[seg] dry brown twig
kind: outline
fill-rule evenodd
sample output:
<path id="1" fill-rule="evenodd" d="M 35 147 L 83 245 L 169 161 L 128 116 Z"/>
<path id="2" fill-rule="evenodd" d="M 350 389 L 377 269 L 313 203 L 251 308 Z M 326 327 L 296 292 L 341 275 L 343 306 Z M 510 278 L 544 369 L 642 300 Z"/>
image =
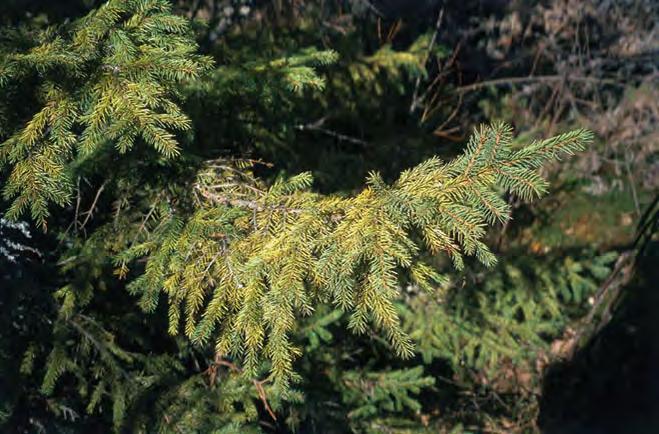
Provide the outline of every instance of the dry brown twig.
<path id="1" fill-rule="evenodd" d="M 209 384 L 212 388 L 214 384 L 217 376 L 217 367 L 222 366 L 226 367 L 231 371 L 238 373 L 242 373 L 242 369 L 235 364 L 223 358 L 220 354 L 216 354 L 215 358 L 204 373 L 209 375 Z M 277 421 L 276 415 L 273 411 L 268 402 L 267 395 L 263 386 L 270 381 L 267 377 L 266 379 L 262 380 L 253 379 L 251 380 L 265 409 L 273 420 Z"/>

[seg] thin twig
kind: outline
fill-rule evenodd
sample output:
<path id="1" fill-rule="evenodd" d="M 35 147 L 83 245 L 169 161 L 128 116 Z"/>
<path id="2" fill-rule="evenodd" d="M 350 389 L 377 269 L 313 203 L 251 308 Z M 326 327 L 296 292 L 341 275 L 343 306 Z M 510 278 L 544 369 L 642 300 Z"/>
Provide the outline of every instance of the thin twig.
<path id="1" fill-rule="evenodd" d="M 582 76 L 546 75 L 541 76 L 507 77 L 483 81 L 464 86 L 458 87 L 456 90 L 463 93 L 480 89 L 484 87 L 537 82 L 559 82 L 564 80 L 568 82 L 581 82 L 607 84 L 623 87 L 626 86 L 617 80 Z"/>
<path id="2" fill-rule="evenodd" d="M 83 230 L 87 223 L 89 221 L 93 214 L 93 212 L 100 197 L 100 196 L 104 189 L 107 183 L 107 180 L 103 182 L 103 183 L 97 191 L 92 203 L 88 211 L 82 214 L 86 214 L 86 216 L 84 220 L 80 226 L 80 229 Z"/>
<path id="3" fill-rule="evenodd" d="M 435 132 L 441 132 L 458 114 L 462 104 L 463 98 L 463 94 L 459 94 L 459 99 L 457 104 L 452 112 L 448 117 L 439 127 L 435 129 Z M 429 112 L 428 114 L 429 116 L 433 113 Z M 436 106 L 439 107 L 439 105 Z M 435 110 L 434 108 L 433 111 Z"/>
<path id="4" fill-rule="evenodd" d="M 271 418 L 275 421 L 277 421 L 276 415 L 273 411 L 268 402 L 266 393 L 263 385 L 269 381 L 268 379 L 262 380 L 252 379 L 252 382 L 256 389 L 258 396 Z M 218 353 L 206 372 L 214 379 L 216 374 L 216 366 L 224 366 L 237 373 L 243 373 L 242 369 L 233 363 L 229 361 L 222 359 Z"/>
<path id="5" fill-rule="evenodd" d="M 401 27 L 402 20 L 398 19 L 392 26 L 389 31 L 388 33 L 386 42 L 389 43 L 394 39 Z"/>
<path id="6" fill-rule="evenodd" d="M 78 233 L 77 232 L 78 228 L 79 215 L 79 211 L 81 199 L 80 192 L 80 177 L 78 177 L 77 180 L 77 189 L 76 204 L 74 220 L 73 224 L 74 226 L 74 232 Z"/>
<path id="7" fill-rule="evenodd" d="M 159 193 L 156 197 L 150 209 L 142 221 L 133 239 L 131 244 L 135 244 L 138 238 L 142 231 L 146 229 L 146 225 L 152 214 L 154 213 L 158 203 L 161 193 Z"/>
<path id="8" fill-rule="evenodd" d="M 435 31 L 432 37 L 426 53 L 423 64 L 424 68 L 427 63 L 437 38 L 437 36 L 441 28 L 442 21 L 444 12 L 443 6 L 438 14 L 438 15 L 435 27 Z M 410 114 L 413 113 L 419 104 L 421 99 L 418 98 L 418 94 L 421 78 L 421 76 L 418 76 L 415 83 L 415 88 L 413 93 L 411 105 L 409 110 Z"/>
<path id="9" fill-rule="evenodd" d="M 68 325 L 69 324 L 84 337 L 88 339 L 99 351 L 109 358 L 115 358 L 108 349 L 106 345 L 102 343 L 98 340 L 88 331 L 77 322 L 71 318 L 67 320 Z M 118 370 L 126 379 L 130 379 L 129 374 L 123 369 L 117 365 Z M 101 328 L 101 330 L 105 330 Z"/>
<path id="10" fill-rule="evenodd" d="M 625 164 L 629 185 L 631 190 L 636 212 L 637 216 L 640 218 L 641 212 L 639 201 L 633 177 L 630 166 L 630 153 L 626 149 L 624 157 Z"/>
<path id="11" fill-rule="evenodd" d="M 294 127 L 298 130 L 303 131 L 317 131 L 324 134 L 335 138 L 341 141 L 345 141 L 357 144 L 364 145 L 368 145 L 368 142 L 358 138 L 341 133 L 331 130 L 322 127 L 326 119 L 326 116 L 314 122 L 307 124 L 300 124 Z"/>
<path id="12" fill-rule="evenodd" d="M 257 392 L 266 410 L 269 414 L 273 420 L 277 421 L 277 418 L 275 414 L 272 410 L 267 400 L 267 396 L 263 387 L 263 384 L 268 380 L 258 381 L 253 378 L 253 383 L 257 390 Z"/>
<path id="13" fill-rule="evenodd" d="M 257 202 L 243 199 L 232 198 L 222 195 L 209 192 L 204 190 L 199 187 L 198 190 L 202 197 L 216 203 L 228 205 L 238 208 L 247 208 L 256 211 L 279 211 L 290 212 L 293 214 L 300 214 L 308 210 L 300 208 L 290 208 L 283 205 L 274 205 L 270 206 L 261 204 Z"/>

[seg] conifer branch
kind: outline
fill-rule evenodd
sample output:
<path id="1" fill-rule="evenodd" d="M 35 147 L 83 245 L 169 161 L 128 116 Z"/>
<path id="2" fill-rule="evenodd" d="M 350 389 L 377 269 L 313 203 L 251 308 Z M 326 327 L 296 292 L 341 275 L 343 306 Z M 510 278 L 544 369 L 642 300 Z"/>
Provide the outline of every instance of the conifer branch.
<path id="1" fill-rule="evenodd" d="M 472 255 L 488 267 L 497 259 L 482 241 L 489 223 L 508 220 L 511 208 L 499 196 L 504 189 L 530 200 L 546 191 L 546 183 L 535 171 L 544 161 L 581 150 L 591 139 L 591 133 L 579 129 L 514 151 L 510 147 L 512 133 L 504 123 L 476 129 L 463 156 L 446 163 L 434 158 L 402 173 L 399 179 L 389 186 L 375 173 L 370 175 L 365 190 L 353 197 L 323 196 L 310 191 L 311 175 L 303 174 L 266 186 L 252 176 L 249 168 L 225 170 L 227 163 L 215 164 L 201 172 L 196 186 L 199 208 L 183 225 L 163 225 L 146 240 L 118 257 L 124 262 L 147 254 L 146 272 L 129 285 L 132 292 L 143 294 L 143 306 L 154 306 L 156 293 L 165 290 L 176 313 L 185 304 L 185 335 L 200 345 L 216 335 L 218 352 L 243 357 L 245 372 L 252 375 L 263 357 L 269 361 L 276 385 L 286 391 L 294 375 L 292 365 L 299 352 L 289 338 L 299 316 L 309 315 L 320 300 L 328 300 L 340 309 L 351 312 L 349 327 L 356 332 L 364 332 L 370 322 L 383 332 L 400 357 L 413 353 L 413 344 L 401 328 L 394 303 L 400 295 L 401 277 L 410 272 L 430 290 L 446 280 L 434 270 L 417 268 L 425 252 L 448 254 L 458 270 L 463 267 L 462 255 Z M 179 314 L 172 313 L 172 332 L 176 332 Z M 418 232 L 425 235 L 421 243 L 413 237 Z"/>
<path id="2" fill-rule="evenodd" d="M 17 86 L 25 78 L 37 71 L 42 82 L 35 95 L 43 104 L 34 116 L 0 141 L 0 169 L 9 168 L 10 173 L 2 194 L 6 200 L 14 199 L 6 217 L 15 219 L 28 209 L 35 220 L 45 227 L 49 204 L 65 205 L 69 203 L 74 189 L 72 169 L 76 160 L 81 161 L 109 145 L 121 153 L 129 151 L 137 141 L 142 141 L 167 158 L 178 155 L 179 147 L 175 132 L 190 130 L 191 122 L 177 105 L 180 85 L 203 74 L 212 65 L 209 58 L 195 54 L 196 46 L 186 19 L 172 15 L 168 2 L 161 0 L 111 0 L 58 34 L 51 32 L 27 51 L 6 53 L 0 61 L 0 84 L 5 87 Z"/>

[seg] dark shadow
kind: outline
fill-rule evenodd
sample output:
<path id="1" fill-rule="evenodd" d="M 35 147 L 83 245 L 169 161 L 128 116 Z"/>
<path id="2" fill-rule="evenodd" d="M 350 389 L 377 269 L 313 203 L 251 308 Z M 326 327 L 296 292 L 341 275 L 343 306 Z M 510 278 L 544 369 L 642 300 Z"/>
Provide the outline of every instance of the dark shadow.
<path id="1" fill-rule="evenodd" d="M 578 434 L 659 433 L 659 242 L 651 241 L 646 246 L 643 256 L 638 258 L 636 276 L 623 290 L 622 297 L 612 320 L 582 349 L 569 361 L 552 367 L 546 377 L 543 389 L 539 422 L 543 432 L 550 434 Z"/>

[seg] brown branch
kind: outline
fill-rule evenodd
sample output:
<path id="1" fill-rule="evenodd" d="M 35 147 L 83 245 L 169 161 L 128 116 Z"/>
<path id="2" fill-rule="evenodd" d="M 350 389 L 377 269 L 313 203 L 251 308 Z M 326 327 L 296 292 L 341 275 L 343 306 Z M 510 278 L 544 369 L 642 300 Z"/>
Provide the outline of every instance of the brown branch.
<path id="1" fill-rule="evenodd" d="M 434 134 L 439 135 L 443 130 L 458 114 L 459 110 L 462 106 L 463 99 L 463 95 L 461 92 L 459 95 L 458 101 L 453 111 L 441 125 L 435 129 Z M 440 107 L 438 103 L 434 108 L 430 108 L 426 113 L 425 111 L 421 121 L 424 121 L 428 117 L 429 117 Z M 434 98 L 431 102 L 431 105 L 434 101 Z"/>
<path id="2" fill-rule="evenodd" d="M 107 180 L 103 182 L 103 183 L 97 191 L 89 210 L 82 214 L 86 214 L 85 220 L 84 220 L 80 226 L 81 231 L 82 230 L 93 215 L 93 212 L 96 206 L 101 194 L 103 191 L 107 183 Z"/>
<path id="3" fill-rule="evenodd" d="M 386 42 L 390 44 L 398 33 L 401 27 L 402 20 L 398 19 L 392 26 L 389 31 L 387 37 Z"/>
<path id="4" fill-rule="evenodd" d="M 160 195 L 159 193 L 155 200 L 150 209 L 142 221 L 139 227 L 135 236 L 135 240 L 132 242 L 135 242 L 140 233 L 144 230 L 145 230 L 147 222 L 155 211 L 158 201 Z"/>
<path id="5" fill-rule="evenodd" d="M 203 190 L 201 187 L 197 187 L 201 195 L 206 199 L 212 202 L 220 204 L 229 205 L 239 208 L 245 208 L 257 211 L 276 211 L 289 212 L 293 214 L 301 214 L 310 209 L 294 208 L 290 208 L 283 205 L 274 205 L 270 206 L 261 204 L 257 202 L 249 200 L 232 198 Z"/>
<path id="6" fill-rule="evenodd" d="M 277 417 L 269 405 L 267 400 L 267 396 L 263 387 L 263 384 L 268 380 L 258 381 L 254 379 L 253 383 L 257 390 L 257 392 L 266 410 L 269 414 L 273 420 L 277 421 Z"/>
<path id="7" fill-rule="evenodd" d="M 81 200 L 80 191 L 80 177 L 78 177 L 77 180 L 77 185 L 76 192 L 77 190 L 76 200 L 76 204 L 74 220 L 73 224 L 74 226 L 74 232 L 77 232 L 78 226 L 79 216 L 79 212 Z"/>
<path id="8" fill-rule="evenodd" d="M 616 80 L 592 77 L 580 76 L 546 75 L 541 76 L 513 77 L 507 77 L 483 81 L 464 86 L 458 87 L 456 90 L 461 93 L 469 92 L 480 89 L 484 87 L 528 83 L 538 82 L 543 83 L 558 82 L 563 81 L 570 82 L 583 82 L 590 83 L 607 84 L 624 87 L 624 84 Z"/>
<path id="9" fill-rule="evenodd" d="M 641 211 L 639 203 L 638 195 L 636 190 L 635 183 L 632 173 L 630 165 L 630 152 L 626 149 L 624 153 L 624 158 L 625 166 L 627 174 L 628 182 L 631 190 L 637 216 L 637 217 L 641 218 Z"/>
<path id="10" fill-rule="evenodd" d="M 434 32 L 427 50 L 426 53 L 423 64 L 424 68 L 427 63 L 433 48 L 436 42 L 437 36 L 441 28 L 442 21 L 444 13 L 444 8 L 442 7 L 439 12 L 435 27 L 435 32 Z M 416 80 L 411 104 L 409 110 L 410 114 L 414 112 L 417 107 L 422 99 L 423 98 L 418 98 L 418 94 L 420 83 L 421 77 L 419 76 Z"/>
<path id="11" fill-rule="evenodd" d="M 577 324 L 573 333 L 565 347 L 561 349 L 561 353 L 569 358 L 573 358 L 578 349 L 581 348 L 585 336 L 592 336 L 599 332 L 610 320 L 612 315 L 611 312 L 612 307 L 618 299 L 621 290 L 630 280 L 633 274 L 634 260 L 634 256 L 633 251 L 627 251 L 619 257 L 612 271 L 593 297 L 592 305 L 587 315 L 581 320 Z M 596 323 L 595 321 L 595 315 L 600 315 Z"/>
<path id="12" fill-rule="evenodd" d="M 216 376 L 216 372 L 217 366 L 223 366 L 234 372 L 241 374 L 243 372 L 241 368 L 229 361 L 222 358 L 220 354 L 216 354 L 215 358 L 209 367 L 205 372 L 211 376 L 211 384 L 214 383 Z M 263 385 L 269 381 L 268 379 L 263 380 L 251 379 L 252 382 L 265 409 L 273 420 L 277 421 L 276 415 L 273 411 L 268 402 L 266 393 Z"/>

